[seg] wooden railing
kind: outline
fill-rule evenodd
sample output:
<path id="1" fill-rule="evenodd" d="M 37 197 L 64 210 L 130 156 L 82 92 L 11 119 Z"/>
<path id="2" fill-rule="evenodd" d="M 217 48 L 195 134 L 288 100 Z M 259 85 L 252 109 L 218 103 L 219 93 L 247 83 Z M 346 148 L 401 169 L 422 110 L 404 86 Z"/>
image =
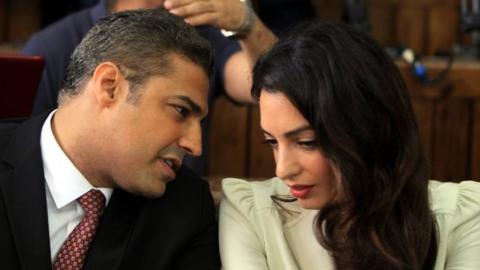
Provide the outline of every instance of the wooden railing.
<path id="1" fill-rule="evenodd" d="M 424 146 L 432 165 L 432 177 L 436 179 L 449 180 L 474 179 L 480 179 L 480 62 L 460 60 L 455 62 L 445 79 L 432 86 L 424 86 L 412 76 L 409 67 L 403 63 L 399 63 L 399 67 L 410 90 L 412 101 L 417 118 Z M 424 62 L 429 72 L 429 76 L 434 77 L 445 68 L 446 61 L 432 59 Z"/>

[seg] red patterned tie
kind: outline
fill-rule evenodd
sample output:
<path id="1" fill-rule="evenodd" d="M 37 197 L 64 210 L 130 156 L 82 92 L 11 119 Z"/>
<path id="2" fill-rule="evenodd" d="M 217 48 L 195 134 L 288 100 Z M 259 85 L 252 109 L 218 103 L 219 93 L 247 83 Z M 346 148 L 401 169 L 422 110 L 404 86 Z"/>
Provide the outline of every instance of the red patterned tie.
<path id="1" fill-rule="evenodd" d="M 81 221 L 70 234 L 60 249 L 54 262 L 53 267 L 54 270 L 78 270 L 82 269 L 84 260 L 86 256 L 89 246 L 92 240 L 102 212 L 105 205 L 105 196 L 98 190 L 93 189 L 81 196 L 78 200 L 85 213 L 84 217 Z"/>

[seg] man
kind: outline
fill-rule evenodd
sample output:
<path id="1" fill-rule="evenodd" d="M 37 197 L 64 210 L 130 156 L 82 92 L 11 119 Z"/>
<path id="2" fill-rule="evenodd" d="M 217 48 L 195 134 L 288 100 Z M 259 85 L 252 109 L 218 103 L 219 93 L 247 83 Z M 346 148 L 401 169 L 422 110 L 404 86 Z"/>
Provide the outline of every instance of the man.
<path id="1" fill-rule="evenodd" d="M 212 81 L 209 102 L 216 96 L 220 95 L 224 88 L 228 95 L 238 102 L 252 102 L 250 95 L 250 66 L 257 58 L 259 54 L 268 48 L 276 41 L 276 37 L 263 24 L 254 14 L 251 8 L 238 0 L 212 0 L 218 5 L 211 5 L 218 16 L 229 20 L 212 21 L 193 18 L 185 18 L 198 27 L 197 29 L 201 35 L 210 41 L 215 50 L 214 75 Z M 21 53 L 28 55 L 42 55 L 45 59 L 45 66 L 33 109 L 33 115 L 56 106 L 58 91 L 63 81 L 66 67 L 70 56 L 76 46 L 95 22 L 109 13 L 142 8 L 152 8 L 166 5 L 180 16 L 187 15 L 184 11 L 178 9 L 179 2 L 159 0 L 101 0 L 96 6 L 78 12 L 66 17 L 34 35 L 24 47 Z M 224 37 L 218 29 L 205 25 L 209 24 L 221 28 L 232 30 L 239 28 L 243 21 L 247 22 L 244 32 L 248 31 L 250 35 L 245 35 L 238 39 L 240 42 Z M 187 164 L 201 174 L 205 174 L 205 159 L 188 159 Z M 206 138 L 209 122 L 204 120 L 203 131 Z M 197 10 L 195 6 L 187 6 L 189 10 Z M 203 145 L 206 151 L 206 140 Z M 240 50 L 239 42 L 243 49 Z M 227 7 L 231 9 L 220 9 Z M 217 3 L 222 3 L 221 7 Z"/>
<path id="2" fill-rule="evenodd" d="M 65 84 L 61 91 L 58 110 L 36 116 L 19 125 L 12 124 L 0 127 L 0 260 L 4 269 L 52 269 L 65 269 L 73 263 L 77 269 L 219 269 L 218 245 L 213 203 L 207 183 L 181 165 L 184 155 L 201 155 L 200 121 L 207 112 L 208 81 L 213 57 L 210 45 L 182 20 L 164 11 L 153 9 L 114 13 L 92 28 L 76 49 L 68 66 Z"/>

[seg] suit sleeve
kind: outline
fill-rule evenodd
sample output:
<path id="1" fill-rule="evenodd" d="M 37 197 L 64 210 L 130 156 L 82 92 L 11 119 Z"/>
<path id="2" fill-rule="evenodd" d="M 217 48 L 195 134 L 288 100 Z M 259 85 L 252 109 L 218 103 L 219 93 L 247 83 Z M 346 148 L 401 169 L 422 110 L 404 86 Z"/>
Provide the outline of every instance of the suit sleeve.
<path id="1" fill-rule="evenodd" d="M 215 215 L 215 208 L 212 197 L 206 180 L 202 185 L 202 197 L 200 201 L 201 207 L 200 225 L 198 230 L 187 250 L 182 254 L 174 268 L 177 270 L 215 270 L 220 269 L 220 261 L 218 245 L 218 226 Z"/>
<path id="2" fill-rule="evenodd" d="M 265 251 L 259 234 L 260 228 L 257 222 L 257 213 L 253 196 L 253 192 L 248 182 L 235 179 L 226 179 L 222 182 L 224 195 L 221 203 L 219 217 L 219 228 L 220 250 L 223 268 L 225 270 L 268 270 L 269 268 L 267 264 Z"/>

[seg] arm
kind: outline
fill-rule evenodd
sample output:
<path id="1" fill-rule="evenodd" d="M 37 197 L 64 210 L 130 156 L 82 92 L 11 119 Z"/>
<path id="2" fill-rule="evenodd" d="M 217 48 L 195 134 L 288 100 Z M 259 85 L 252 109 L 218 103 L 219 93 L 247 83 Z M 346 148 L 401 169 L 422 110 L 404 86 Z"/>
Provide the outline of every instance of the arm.
<path id="1" fill-rule="evenodd" d="M 253 103 L 250 93 L 251 83 L 251 70 L 253 65 L 260 55 L 271 47 L 277 41 L 277 37 L 268 29 L 253 11 L 246 3 L 239 0 L 166 0 L 164 5 L 170 12 L 179 16 L 184 17 L 187 22 L 195 26 L 208 24 L 218 28 L 233 31 L 240 29 L 249 15 L 252 16 L 252 23 L 248 33 L 244 36 L 238 39 L 241 46 L 242 50 L 232 55 L 227 61 L 224 68 L 224 85 L 227 92 L 235 101 Z"/>
<path id="2" fill-rule="evenodd" d="M 235 205 L 228 197 L 224 197 L 221 203 L 219 217 L 219 235 L 220 251 L 222 262 L 223 270 L 268 270 L 265 251 L 262 242 L 256 232 L 254 223 L 252 219 L 244 210 L 242 205 Z"/>

